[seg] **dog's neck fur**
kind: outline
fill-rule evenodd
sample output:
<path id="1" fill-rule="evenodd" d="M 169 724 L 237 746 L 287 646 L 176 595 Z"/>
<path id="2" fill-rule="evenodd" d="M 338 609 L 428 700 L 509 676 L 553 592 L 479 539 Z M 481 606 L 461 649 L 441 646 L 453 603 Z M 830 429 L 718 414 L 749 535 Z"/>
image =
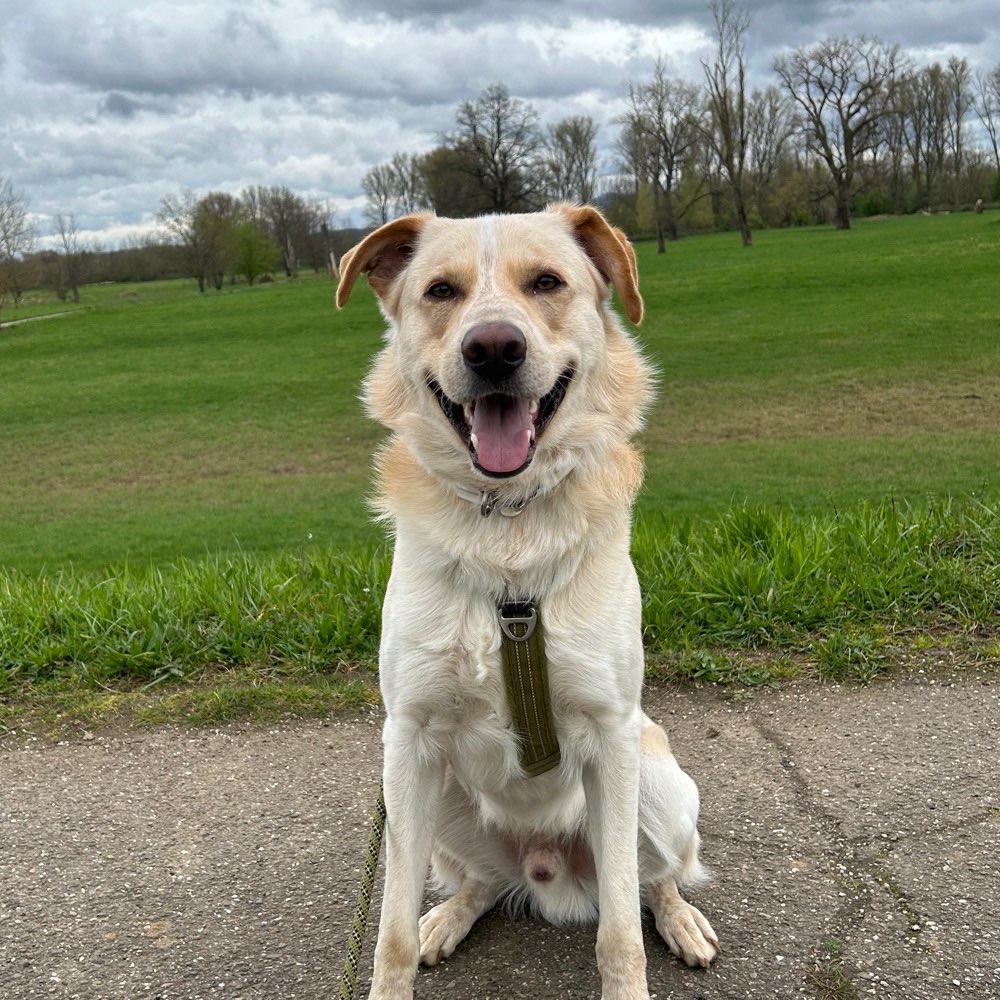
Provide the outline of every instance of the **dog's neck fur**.
<path id="1" fill-rule="evenodd" d="M 602 462 L 576 468 L 552 491 L 538 496 L 517 518 L 483 517 L 478 507 L 459 497 L 450 487 L 422 466 L 404 440 L 394 436 L 375 459 L 377 490 L 374 505 L 381 518 L 392 523 L 398 543 L 420 548 L 429 566 L 449 568 L 464 585 L 494 597 L 513 592 L 539 599 L 566 584 L 582 561 L 598 545 L 628 544 L 631 506 L 642 477 L 642 463 L 637 451 L 625 441 L 606 452 Z"/>

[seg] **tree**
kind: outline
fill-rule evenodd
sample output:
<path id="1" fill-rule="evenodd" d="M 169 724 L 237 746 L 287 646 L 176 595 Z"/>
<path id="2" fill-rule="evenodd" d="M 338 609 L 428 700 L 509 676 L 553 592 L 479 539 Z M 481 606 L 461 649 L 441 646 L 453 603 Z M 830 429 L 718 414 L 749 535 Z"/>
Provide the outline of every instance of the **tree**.
<path id="1" fill-rule="evenodd" d="M 902 120 L 902 132 L 911 164 L 915 201 L 917 205 L 930 205 L 936 198 L 940 198 L 946 158 L 949 108 L 948 88 L 944 71 L 938 62 L 930 66 L 903 75 L 895 89 L 893 105 Z"/>
<path id="2" fill-rule="evenodd" d="M 82 280 L 82 268 L 84 256 L 74 215 L 71 213 L 65 216 L 60 213 L 55 216 L 54 225 L 54 233 L 61 248 L 59 274 L 57 285 L 57 294 L 62 302 L 69 296 L 75 304 L 80 301 L 79 286 Z"/>
<path id="3" fill-rule="evenodd" d="M 540 207 L 543 199 L 542 174 L 539 165 L 543 150 L 543 138 L 539 128 L 537 112 L 530 104 L 512 97 L 504 84 L 496 83 L 486 88 L 475 101 L 461 102 L 456 113 L 456 129 L 448 144 L 463 156 L 456 162 L 460 170 L 467 171 L 479 190 L 482 211 L 509 212 L 532 210 Z"/>
<path id="4" fill-rule="evenodd" d="M 965 165 L 965 147 L 964 142 L 965 120 L 974 103 L 971 72 L 967 60 L 952 56 L 948 60 L 946 76 L 949 110 L 947 121 L 948 136 L 953 168 L 953 204 L 956 209 L 961 205 L 962 181 Z"/>
<path id="5" fill-rule="evenodd" d="M 675 241 L 679 236 L 678 223 L 691 204 L 700 194 L 700 183 L 693 197 L 684 204 L 679 195 L 682 170 L 693 161 L 702 127 L 699 119 L 697 87 L 668 77 L 663 59 L 657 59 L 651 80 L 638 84 L 629 83 L 628 110 L 616 121 L 623 126 L 619 144 L 625 167 L 642 183 L 649 183 L 652 188 L 659 253 L 665 252 L 665 237 Z"/>
<path id="6" fill-rule="evenodd" d="M 419 163 L 427 206 L 440 216 L 457 218 L 473 216 L 483 211 L 483 199 L 470 153 L 447 146 L 440 146 L 421 157 Z"/>
<path id="7" fill-rule="evenodd" d="M 390 163 L 386 162 L 370 168 L 362 179 L 362 189 L 366 197 L 365 219 L 373 228 L 385 224 L 393 217 L 393 205 L 395 197 L 395 175 Z"/>
<path id="8" fill-rule="evenodd" d="M 716 51 L 712 62 L 702 62 L 706 83 L 706 102 L 708 114 L 705 119 L 704 137 L 714 153 L 731 196 L 738 228 L 743 246 L 751 246 L 753 242 L 747 210 L 748 193 L 747 166 L 750 132 L 746 91 L 745 38 L 750 19 L 749 14 L 736 8 L 732 0 L 711 0 L 709 6 L 715 25 Z"/>
<path id="9" fill-rule="evenodd" d="M 991 72 L 981 74 L 977 79 L 977 91 L 974 108 L 991 142 L 995 168 L 1000 173 L 1000 63 Z"/>
<path id="10" fill-rule="evenodd" d="M 195 204 L 193 224 L 200 237 L 204 249 L 206 273 L 217 290 L 222 290 L 226 275 L 233 270 L 232 254 L 232 231 L 245 217 L 240 202 L 232 195 L 226 192 L 216 191 L 205 195 Z"/>
<path id="11" fill-rule="evenodd" d="M 0 182 L 0 312 L 8 300 L 18 304 L 24 291 L 24 279 L 23 274 L 24 258 L 33 252 L 36 239 L 36 232 L 29 215 L 27 197 L 15 188 L 9 178 L 2 178 Z"/>
<path id="12" fill-rule="evenodd" d="M 596 123 L 588 116 L 571 116 L 549 126 L 545 137 L 544 156 L 547 196 L 553 200 L 574 202 L 585 204 L 593 200 L 596 185 L 597 163 L 596 139 L 598 130 Z"/>
<path id="13" fill-rule="evenodd" d="M 390 162 L 390 166 L 394 177 L 394 208 L 397 216 L 415 213 L 428 208 L 426 189 L 421 166 L 421 156 L 411 153 L 395 152 Z"/>
<path id="14" fill-rule="evenodd" d="M 204 292 L 212 261 L 212 248 L 210 244 L 210 235 L 201 228 L 197 211 L 198 201 L 193 192 L 185 191 L 179 194 L 164 196 L 157 214 L 157 220 L 164 229 L 166 238 L 182 246 L 186 273 L 197 281 L 199 291 Z"/>
<path id="15" fill-rule="evenodd" d="M 283 260 L 282 250 L 257 223 L 249 219 L 245 219 L 232 225 L 227 235 L 228 245 L 228 255 L 235 273 L 245 278 L 249 286 L 260 276 L 272 272 Z"/>
<path id="16" fill-rule="evenodd" d="M 822 159 L 829 173 L 835 202 L 835 223 L 839 229 L 850 229 L 850 209 L 856 174 L 862 156 L 878 142 L 880 120 L 887 113 L 895 86 L 899 57 L 898 46 L 889 47 L 876 38 L 861 36 L 856 38 L 835 38 L 824 41 L 810 49 L 799 49 L 775 62 L 774 68 L 785 88 L 801 112 L 803 127 L 809 150 Z"/>
<path id="17" fill-rule="evenodd" d="M 773 196 L 772 188 L 781 167 L 786 146 L 794 131 L 795 125 L 789 99 L 774 86 L 770 86 L 763 90 L 754 90 L 746 107 L 747 149 L 756 205 L 761 217 L 770 225 L 769 209 Z"/>
<path id="18" fill-rule="evenodd" d="M 367 199 L 365 218 L 373 227 L 381 225 L 393 218 L 425 209 L 429 207 L 426 182 L 422 168 L 422 158 L 416 154 L 396 152 L 390 160 L 370 169 L 362 180 L 362 187 Z"/>
<path id="19" fill-rule="evenodd" d="M 239 197 L 239 218 L 252 220 L 280 249 L 280 262 L 288 277 L 295 276 L 298 268 L 298 248 L 304 248 L 308 241 L 312 224 L 312 213 L 308 203 L 285 186 L 272 186 L 257 185 L 244 188 Z"/>

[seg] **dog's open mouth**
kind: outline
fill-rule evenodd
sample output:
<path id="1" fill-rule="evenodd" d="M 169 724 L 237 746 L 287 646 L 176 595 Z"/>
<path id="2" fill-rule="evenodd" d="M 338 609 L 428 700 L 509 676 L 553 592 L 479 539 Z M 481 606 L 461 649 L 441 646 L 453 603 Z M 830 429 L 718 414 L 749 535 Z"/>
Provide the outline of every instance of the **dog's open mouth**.
<path id="1" fill-rule="evenodd" d="M 475 467 L 491 477 L 511 477 L 523 471 L 531 462 L 538 440 L 562 403 L 574 372 L 567 368 L 547 394 L 536 400 L 511 396 L 500 393 L 487 394 L 464 404 L 451 400 L 434 379 L 428 378 L 428 386 L 435 395 L 445 415 L 468 448 Z"/>

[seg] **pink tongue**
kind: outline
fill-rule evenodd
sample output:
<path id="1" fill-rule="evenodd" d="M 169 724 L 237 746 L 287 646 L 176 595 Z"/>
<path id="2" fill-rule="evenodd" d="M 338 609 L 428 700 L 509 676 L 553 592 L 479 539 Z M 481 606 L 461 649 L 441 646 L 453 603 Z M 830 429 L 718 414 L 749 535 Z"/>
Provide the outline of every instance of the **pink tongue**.
<path id="1" fill-rule="evenodd" d="M 529 409 L 529 401 L 496 394 L 479 398 L 475 404 L 471 428 L 478 441 L 476 456 L 478 464 L 487 471 L 497 473 L 510 473 L 519 469 L 527 462 L 532 436 L 533 422 Z"/>

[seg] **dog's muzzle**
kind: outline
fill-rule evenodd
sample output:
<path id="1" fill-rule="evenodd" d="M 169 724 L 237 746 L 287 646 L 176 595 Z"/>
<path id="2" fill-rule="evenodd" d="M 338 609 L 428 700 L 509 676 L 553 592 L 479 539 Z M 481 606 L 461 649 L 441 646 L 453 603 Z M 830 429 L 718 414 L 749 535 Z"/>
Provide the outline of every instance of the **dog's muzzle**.
<path id="1" fill-rule="evenodd" d="M 426 381 L 448 420 L 468 449 L 474 466 L 485 475 L 495 478 L 505 478 L 517 475 L 530 465 L 539 439 L 561 405 L 573 376 L 573 370 L 568 368 L 559 377 L 549 392 L 536 400 L 501 391 L 487 391 L 467 401 L 460 402 L 450 399 L 431 376 Z M 494 370 L 505 364 L 509 367 L 510 361 L 493 360 Z"/>

